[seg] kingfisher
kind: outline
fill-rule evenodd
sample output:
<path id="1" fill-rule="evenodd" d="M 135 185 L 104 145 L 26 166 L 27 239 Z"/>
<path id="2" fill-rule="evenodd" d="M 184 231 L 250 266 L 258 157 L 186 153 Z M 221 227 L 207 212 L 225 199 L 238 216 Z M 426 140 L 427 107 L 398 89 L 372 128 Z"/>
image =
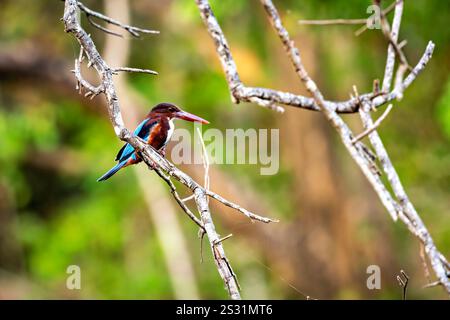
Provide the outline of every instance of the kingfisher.
<path id="1" fill-rule="evenodd" d="M 145 118 L 134 131 L 134 135 L 138 136 L 154 148 L 163 156 L 165 156 L 165 147 L 170 140 L 174 130 L 174 125 L 173 121 L 176 119 L 182 119 L 188 121 L 208 124 L 209 122 L 197 116 L 182 110 L 174 104 L 168 103 L 160 103 L 151 109 Z M 131 144 L 126 143 L 119 151 L 115 159 L 118 163 L 96 181 L 103 181 L 108 179 L 121 169 L 134 164 L 141 162 L 142 160 Z"/>

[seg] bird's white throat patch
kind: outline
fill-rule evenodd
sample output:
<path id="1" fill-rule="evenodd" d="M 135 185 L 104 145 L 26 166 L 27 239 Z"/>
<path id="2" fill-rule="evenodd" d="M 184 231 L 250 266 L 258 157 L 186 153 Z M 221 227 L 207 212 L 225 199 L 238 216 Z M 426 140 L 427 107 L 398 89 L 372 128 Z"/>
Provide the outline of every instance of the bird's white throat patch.
<path id="1" fill-rule="evenodd" d="M 170 140 L 174 131 L 175 126 L 174 124 L 174 120 L 172 119 L 170 120 L 169 121 L 169 129 L 167 135 L 166 143 L 164 144 L 167 144 Z"/>

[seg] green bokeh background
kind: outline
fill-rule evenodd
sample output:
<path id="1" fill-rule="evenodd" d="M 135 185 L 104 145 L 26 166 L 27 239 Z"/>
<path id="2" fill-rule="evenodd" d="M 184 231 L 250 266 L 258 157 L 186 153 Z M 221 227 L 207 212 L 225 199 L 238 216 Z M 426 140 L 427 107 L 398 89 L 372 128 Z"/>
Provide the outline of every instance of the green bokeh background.
<path id="1" fill-rule="evenodd" d="M 72 96 L 45 83 L 38 84 L 12 74 L 0 77 L 0 196 L 0 215 L 5 224 L 0 230 L 3 251 L 0 257 L 0 296 L 23 298 L 102 298 L 171 299 L 174 295 L 160 247 L 134 174 L 124 171 L 106 184 L 98 184 L 95 179 L 111 165 L 116 151 L 120 146 L 102 108 L 87 108 Z M 380 132 L 409 194 L 430 230 L 439 249 L 449 258 L 450 252 L 450 97 L 450 6 L 448 1 L 417 0 L 406 1 L 400 38 L 409 40 L 405 51 L 412 65 L 420 58 L 429 39 L 437 44 L 432 60 L 382 126 Z M 133 25 L 159 29 L 162 34 L 131 41 L 131 66 L 155 69 L 160 73 L 158 77 L 137 74 L 128 76 L 131 87 L 148 101 L 148 107 L 160 101 L 171 101 L 207 119 L 218 129 L 279 127 L 283 116 L 252 105 L 232 106 L 223 73 L 194 2 L 189 0 L 173 1 L 130 0 Z M 329 99 L 346 99 L 353 84 L 357 83 L 361 92 L 370 90 L 373 79 L 382 77 L 386 53 L 386 43 L 380 32 L 370 30 L 355 38 L 353 26 L 309 27 L 297 24 L 298 19 L 353 18 L 365 17 L 369 0 L 336 1 L 275 1 L 290 33 L 302 50 L 304 35 L 315 54 L 314 77 Z M 285 58 L 257 0 L 233 1 L 210 1 L 235 54 L 245 82 L 249 85 L 284 89 L 283 73 L 274 61 Z M 63 2 L 54 0 L 28 1 L 3 0 L 0 4 L 0 51 L 26 42 L 35 44 L 50 57 L 56 57 L 67 62 L 64 70 L 68 73 L 78 52 L 78 44 L 64 32 L 61 21 Z M 224 245 L 239 277 L 254 273 L 267 290 L 267 298 L 304 299 L 302 295 L 290 288 L 283 275 L 271 271 L 271 262 L 262 257 L 254 246 L 238 236 Z M 296 214 L 295 205 L 289 198 L 294 188 L 290 168 L 284 165 L 282 157 L 280 173 L 274 176 L 260 176 L 258 166 L 220 166 L 227 174 L 248 181 L 253 189 L 278 210 L 279 218 L 288 221 Z M 418 244 L 400 223 L 393 225 L 380 205 L 377 213 L 385 220 L 400 266 L 416 270 L 422 278 L 413 278 L 410 298 L 447 298 L 441 288 L 422 290 L 421 285 L 425 284 L 418 255 Z M 180 212 L 180 218 L 195 269 L 201 298 L 227 298 L 209 251 L 205 251 L 205 260 L 201 265 L 196 229 Z M 323 295 L 332 298 L 400 298 L 399 288 L 393 279 L 379 292 L 343 287 Z M 81 266 L 83 289 L 76 292 L 65 289 L 66 267 L 73 264 Z M 34 165 L 33 157 L 63 154 L 56 162 L 71 159 L 64 171 Z M 331 134 L 333 149 L 348 170 L 356 170 L 335 135 Z M 88 25 L 83 17 L 83 23 L 101 50 L 105 35 Z M 358 230 L 368 238 L 377 228 L 362 225 Z M 102 1 L 85 1 L 91 8 L 102 11 Z M 219 233 L 230 233 L 217 219 Z M 244 286 L 244 298 L 259 297 L 250 295 Z M 315 287 L 326 287 L 328 283 L 316 283 Z M 280 142 L 288 146 L 290 138 Z"/>

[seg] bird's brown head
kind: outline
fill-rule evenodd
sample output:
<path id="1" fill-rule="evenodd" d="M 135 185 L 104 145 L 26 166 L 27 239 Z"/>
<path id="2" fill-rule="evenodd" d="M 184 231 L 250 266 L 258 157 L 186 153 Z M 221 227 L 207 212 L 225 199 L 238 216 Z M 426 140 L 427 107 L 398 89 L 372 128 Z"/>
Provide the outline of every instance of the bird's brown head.
<path id="1" fill-rule="evenodd" d="M 205 124 L 209 123 L 208 121 L 190 113 L 184 111 L 175 105 L 170 103 L 160 103 L 153 108 L 150 112 L 148 116 L 151 117 L 166 117 L 170 119 L 176 118 L 186 120 L 186 121 L 197 122 Z"/>

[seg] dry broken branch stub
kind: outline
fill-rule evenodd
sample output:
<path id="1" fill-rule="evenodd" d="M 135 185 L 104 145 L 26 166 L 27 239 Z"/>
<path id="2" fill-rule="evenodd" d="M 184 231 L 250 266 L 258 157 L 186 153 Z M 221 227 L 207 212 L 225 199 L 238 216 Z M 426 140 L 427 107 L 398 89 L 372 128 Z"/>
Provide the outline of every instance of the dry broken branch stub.
<path id="1" fill-rule="evenodd" d="M 282 24 L 277 11 L 271 0 L 260 0 L 265 8 L 271 22 L 278 34 L 300 78 L 317 103 L 321 107 L 324 114 L 340 135 L 343 142 L 352 156 L 377 192 L 381 200 L 386 202 L 385 196 L 387 189 L 383 182 L 368 171 L 366 165 L 365 161 L 361 161 L 361 154 L 355 151 L 348 143 L 348 137 L 352 135 L 351 131 L 342 119 L 332 110 L 328 108 L 323 102 L 324 100 L 322 94 L 317 87 L 306 71 L 301 61 L 298 50 L 290 39 L 288 33 Z M 390 197 L 390 203 L 387 208 L 393 206 L 397 212 L 395 213 L 388 209 L 394 219 L 399 215 L 404 223 L 409 227 L 411 232 L 418 237 L 420 241 L 424 242 L 426 250 L 436 275 L 445 287 L 448 293 L 450 293 L 450 281 L 447 276 L 447 272 L 444 265 L 440 260 L 439 253 L 429 233 L 408 198 L 394 168 L 390 162 L 387 153 L 379 138 L 379 141 L 371 140 L 372 145 L 376 151 L 378 157 L 383 165 L 383 169 L 387 175 L 397 201 Z M 402 4 L 402 0 L 395 5 L 399 8 L 401 16 Z M 370 135 L 379 137 L 375 129 Z M 397 94 L 402 94 L 404 88 L 401 88 Z M 434 45 L 430 43 L 429 46 L 434 48 Z M 419 66 L 423 65 L 419 61 Z M 368 108 L 365 112 L 370 112 Z M 414 73 L 414 68 L 411 73 Z"/>
<path id="2" fill-rule="evenodd" d="M 89 9 L 76 0 L 66 0 L 65 4 L 63 20 L 66 32 L 71 33 L 81 46 L 80 56 L 75 62 L 75 68 L 74 72 L 79 85 L 79 89 L 84 88 L 90 95 L 103 93 L 106 99 L 111 123 L 118 138 L 132 145 L 139 154 L 144 162 L 151 168 L 156 168 L 159 176 L 168 184 L 177 202 L 183 210 L 206 234 L 209 240 L 217 268 L 226 286 L 229 296 L 233 299 L 240 299 L 239 288 L 235 275 L 227 258 L 219 237 L 214 226 L 207 200 L 208 196 L 219 198 L 225 205 L 230 206 L 253 219 L 261 221 L 265 219 L 272 221 L 274 220 L 258 216 L 228 201 L 203 187 L 182 171 L 177 168 L 141 139 L 131 134 L 125 127 L 121 114 L 120 107 L 113 80 L 113 76 L 117 71 L 155 73 L 151 70 L 128 68 L 110 68 L 102 58 L 91 38 L 81 26 L 77 14 L 79 8 L 88 14 L 123 28 L 134 35 L 141 33 L 157 33 L 152 30 L 141 29 L 124 24 Z M 186 207 L 178 195 L 170 177 L 174 178 L 190 189 L 194 196 L 196 204 L 201 216 L 201 221 Z M 88 60 L 88 66 L 94 67 L 100 77 L 101 83 L 97 88 L 82 78 L 80 65 L 85 55 Z"/>

